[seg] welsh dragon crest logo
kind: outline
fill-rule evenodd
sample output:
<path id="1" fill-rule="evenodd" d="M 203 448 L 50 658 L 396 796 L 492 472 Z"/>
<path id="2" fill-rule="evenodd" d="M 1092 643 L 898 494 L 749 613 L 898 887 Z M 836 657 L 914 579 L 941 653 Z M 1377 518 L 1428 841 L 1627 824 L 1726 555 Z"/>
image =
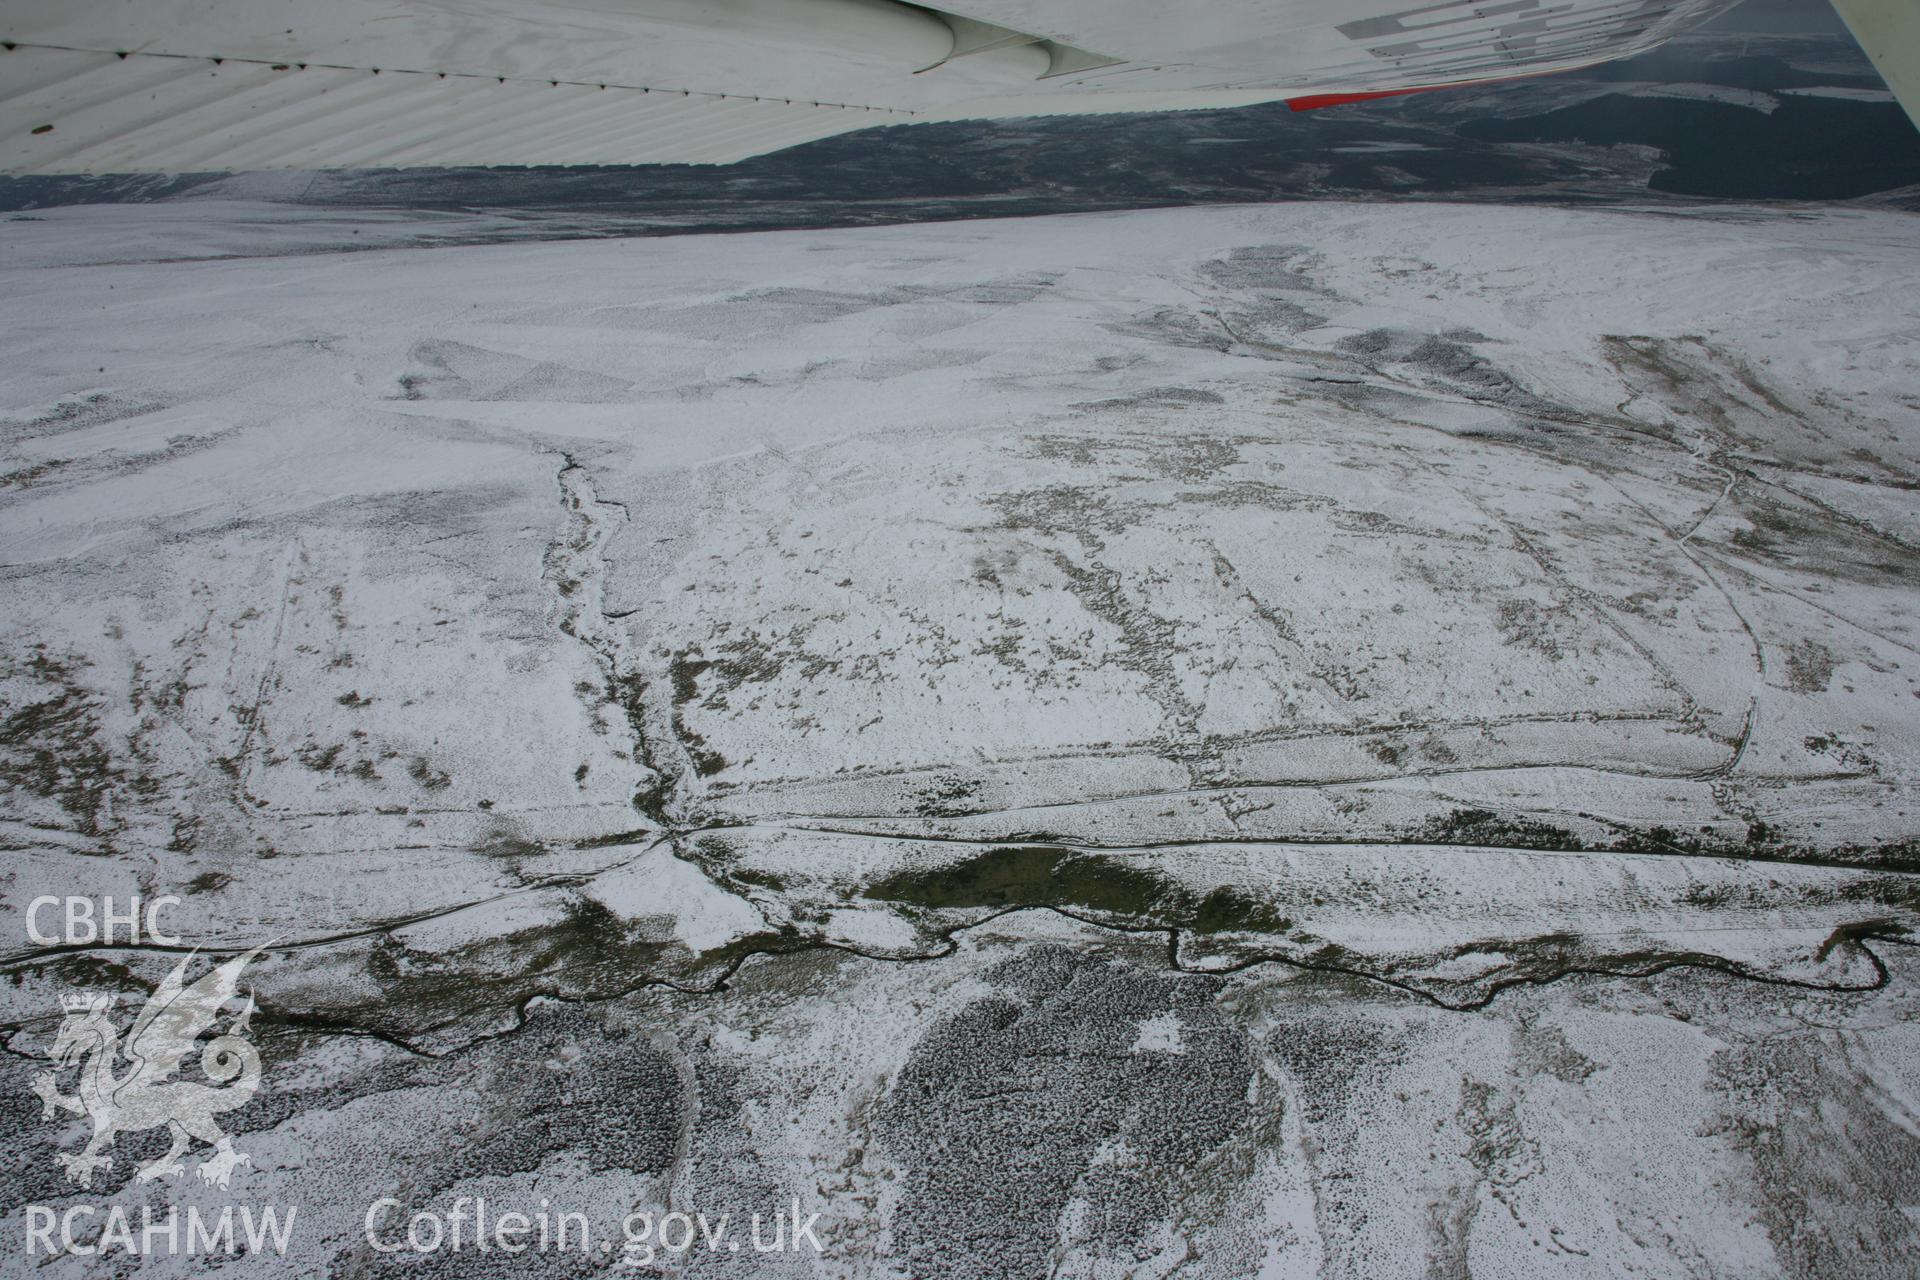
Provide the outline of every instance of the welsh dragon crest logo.
<path id="1" fill-rule="evenodd" d="M 214 1117 L 244 1105 L 257 1091 L 261 1073 L 259 1054 L 247 1038 L 254 1003 L 250 994 L 220 1033 L 200 1045 L 236 992 L 240 974 L 261 947 L 218 965 L 190 986 L 184 980 L 190 957 L 182 959 L 139 1011 L 123 1041 L 111 1015 L 113 996 L 98 993 L 61 998 L 67 1014 L 48 1052 L 59 1068 L 36 1075 L 32 1088 L 43 1102 L 43 1118 L 53 1118 L 58 1109 L 90 1117 L 95 1130 L 82 1151 L 56 1155 L 72 1181 L 90 1187 L 95 1169 L 112 1166 L 109 1151 L 118 1135 L 166 1126 L 172 1136 L 169 1151 L 136 1171 L 140 1182 L 183 1173 L 181 1159 L 197 1140 L 214 1148 L 198 1165 L 200 1178 L 224 1189 L 236 1168 L 252 1162 L 218 1126 Z M 200 1069 L 211 1083 L 173 1078 L 198 1047 Z M 58 1074 L 78 1067 L 76 1094 L 60 1093 Z"/>

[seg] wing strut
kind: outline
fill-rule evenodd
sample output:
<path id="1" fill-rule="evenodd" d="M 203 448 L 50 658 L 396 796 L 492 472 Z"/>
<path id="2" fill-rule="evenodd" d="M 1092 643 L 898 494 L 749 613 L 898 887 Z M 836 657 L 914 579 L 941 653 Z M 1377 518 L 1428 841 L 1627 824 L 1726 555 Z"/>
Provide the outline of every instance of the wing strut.
<path id="1" fill-rule="evenodd" d="M 1833 0 L 1833 5 L 1917 127 L 1920 127 L 1920 4 L 1912 0 Z"/>

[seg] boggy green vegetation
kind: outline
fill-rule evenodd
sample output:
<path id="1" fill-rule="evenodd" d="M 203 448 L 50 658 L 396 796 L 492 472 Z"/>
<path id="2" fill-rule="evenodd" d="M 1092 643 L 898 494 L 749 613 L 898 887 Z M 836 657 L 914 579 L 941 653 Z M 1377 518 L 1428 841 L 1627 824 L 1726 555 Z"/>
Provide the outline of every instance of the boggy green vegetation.
<path id="1" fill-rule="evenodd" d="M 1118 916 L 1205 933 L 1240 932 L 1286 933 L 1294 922 L 1239 889 L 1223 885 L 1200 894 L 1150 869 L 1129 863 L 1118 856 L 1087 853 L 1054 846 L 1028 844 L 996 846 L 965 860 L 933 868 L 903 870 L 870 885 L 865 892 L 869 898 L 934 909 L 1049 907 Z"/>

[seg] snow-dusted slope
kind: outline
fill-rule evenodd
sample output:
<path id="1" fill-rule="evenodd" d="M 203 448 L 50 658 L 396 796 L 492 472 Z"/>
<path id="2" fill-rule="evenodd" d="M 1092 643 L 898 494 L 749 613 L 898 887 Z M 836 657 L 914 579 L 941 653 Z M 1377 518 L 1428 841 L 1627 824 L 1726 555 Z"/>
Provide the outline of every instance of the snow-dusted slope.
<path id="1" fill-rule="evenodd" d="M 804 1196 L 839 1232 L 819 1274 L 1033 1274 L 1029 1254 L 1086 1275 L 1121 1253 L 1194 1274 L 1545 1274 L 1814 1274 L 1827 1235 L 1868 1234 L 1906 1258 L 1914 1183 L 1909 985 L 1879 992 L 1914 909 L 1920 695 L 1914 591 L 1920 533 L 1920 223 L 1895 215 L 1519 210 L 1314 204 L 823 233 L 312 253 L 365 239 L 500 234 L 483 219 L 342 226 L 287 208 L 199 206 L 189 261 L 141 208 L 62 210 L 0 225 L 9 299 L 1 516 L 8 909 L 46 892 L 183 894 L 175 926 L 212 949 L 279 940 L 251 974 L 282 1030 L 270 1059 L 302 1100 L 253 1144 L 336 1173 L 265 1175 L 331 1225 L 305 1258 L 346 1257 L 369 1191 L 432 1165 L 436 1126 L 526 1045 L 629 1099 L 667 1136 L 615 1154 L 551 1131 L 427 1186 L 521 1194 L 647 1167 L 664 1200 Z M 14 945 L 5 1015 L 30 1053 L 64 984 L 98 980 L 100 953 L 38 957 Z M 1047 1137 L 979 1105 L 1017 1078 L 1085 1122 Z M 424 1095 L 401 1046 L 346 1051 L 337 1030 L 450 1056 Z M 1802 1147 L 1832 1153 L 1811 1190 L 1773 1181 Z M 652 983 L 706 990 L 743 963 L 732 998 L 635 994 Z M 115 954 L 127 987 L 159 976 L 165 956 Z M 426 1107 L 418 1142 L 391 1139 L 393 1108 Z M 1829 1057 L 1808 1028 L 1829 1022 L 1856 1048 Z M 1797 1112 L 1801 1096 L 1841 1096 L 1841 1114 Z M 541 994 L 618 1000 L 557 1010 Z"/>

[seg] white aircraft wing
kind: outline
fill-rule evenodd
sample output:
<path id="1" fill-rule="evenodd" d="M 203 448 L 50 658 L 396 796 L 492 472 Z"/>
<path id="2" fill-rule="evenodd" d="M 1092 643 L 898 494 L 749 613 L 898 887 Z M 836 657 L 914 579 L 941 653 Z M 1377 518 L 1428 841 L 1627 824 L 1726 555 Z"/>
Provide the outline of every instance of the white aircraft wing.
<path id="1" fill-rule="evenodd" d="M 8 0 L 0 13 L 0 173 L 63 173 L 468 165 L 723 163 L 874 125 L 984 117 L 1231 107 L 1285 99 L 1301 107 L 1555 71 L 1639 53 L 1731 6 L 1732 0 L 1283 0 L 952 0 L 946 9 L 883 0 L 42 0 Z"/>
<path id="2" fill-rule="evenodd" d="M 1920 126 L 1920 0 L 1833 0 L 1836 9 L 1916 126 Z"/>

